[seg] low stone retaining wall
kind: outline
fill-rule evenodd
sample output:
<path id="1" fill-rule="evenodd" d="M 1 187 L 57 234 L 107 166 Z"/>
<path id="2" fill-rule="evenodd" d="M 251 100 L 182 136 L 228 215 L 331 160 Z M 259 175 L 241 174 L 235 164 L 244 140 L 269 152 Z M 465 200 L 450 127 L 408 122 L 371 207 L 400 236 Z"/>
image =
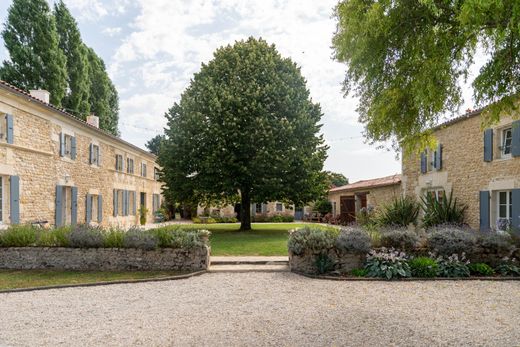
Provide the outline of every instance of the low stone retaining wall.
<path id="1" fill-rule="evenodd" d="M 334 250 L 329 250 L 326 254 L 331 264 L 333 271 L 337 271 L 341 273 L 349 273 L 354 269 L 363 267 L 366 256 L 364 255 L 345 253 L 339 253 Z M 289 252 L 289 266 L 291 271 L 312 274 L 318 273 L 318 269 L 316 263 L 316 259 L 320 255 L 309 252 L 307 252 L 301 255 L 296 255 Z"/>
<path id="2" fill-rule="evenodd" d="M 196 271 L 208 269 L 210 264 L 210 250 L 208 246 L 189 249 L 179 249 L 163 248 L 155 250 L 151 250 L 112 248 L 71 248 L 49 247 L 24 247 L 0 248 L 0 268 L 7 269 L 49 269 L 94 271 L 151 270 Z"/>

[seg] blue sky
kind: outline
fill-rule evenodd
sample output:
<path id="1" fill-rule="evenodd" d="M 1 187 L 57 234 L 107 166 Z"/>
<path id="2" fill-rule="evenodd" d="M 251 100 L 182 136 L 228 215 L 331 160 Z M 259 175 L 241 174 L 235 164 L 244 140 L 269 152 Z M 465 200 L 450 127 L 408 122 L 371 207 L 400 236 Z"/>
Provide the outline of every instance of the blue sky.
<path id="1" fill-rule="evenodd" d="M 353 181 L 400 173 L 400 161 L 396 161 L 396 153 L 376 148 L 365 143 L 362 134 L 363 127 L 357 122 L 356 101 L 353 97 L 344 98 L 341 89 L 341 82 L 344 76 L 345 66 L 332 60 L 331 39 L 336 26 L 331 12 L 337 1 L 331 0 L 261 0 L 253 1 L 231 0 L 184 0 L 64 0 L 78 22 L 84 42 L 93 48 L 104 60 L 120 95 L 120 129 L 122 138 L 143 148 L 146 141 L 155 135 L 161 133 L 166 123 L 164 114 L 179 98 L 183 90 L 188 86 L 191 76 L 200 69 L 200 64 L 210 60 L 216 48 L 250 36 L 261 37 L 276 45 L 281 54 L 289 57 L 301 66 L 313 99 L 321 104 L 324 115 L 322 131 L 330 148 L 325 166 L 327 170 L 341 172 Z M 5 22 L 10 1 L 2 0 L 0 4 L 1 21 Z M 3 44 L 0 50 L 0 60 L 9 58 Z M 470 94 L 464 92 L 467 103 L 461 110 L 471 105 Z"/>

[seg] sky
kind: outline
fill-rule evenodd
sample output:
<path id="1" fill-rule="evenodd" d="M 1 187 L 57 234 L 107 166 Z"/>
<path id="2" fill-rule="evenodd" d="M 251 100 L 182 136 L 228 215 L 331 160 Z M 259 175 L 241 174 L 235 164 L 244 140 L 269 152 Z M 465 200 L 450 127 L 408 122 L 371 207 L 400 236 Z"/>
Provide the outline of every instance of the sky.
<path id="1" fill-rule="evenodd" d="M 119 128 L 123 139 L 143 148 L 145 143 L 154 136 L 162 133 L 166 123 L 164 113 L 177 101 L 203 63 L 208 62 L 217 48 L 251 36 L 261 37 L 270 43 L 274 43 L 281 54 L 292 59 L 300 66 L 313 100 L 320 103 L 324 114 L 322 132 L 327 143 L 330 147 L 324 169 L 344 174 L 351 182 L 400 173 L 401 165 L 394 152 L 366 144 L 362 134 L 363 126 L 357 122 L 357 100 L 350 96 L 344 97 L 340 86 L 346 72 L 346 66 L 332 59 L 331 42 L 336 23 L 332 15 L 337 0 L 183 0 L 64 0 L 78 22 L 84 43 L 91 47 L 103 58 L 120 97 Z M 5 22 L 11 0 L 1 0 L 0 5 L 0 20 Z M 466 89 L 464 95 L 466 101 L 461 110 L 471 107 L 471 98 Z M 2 43 L 0 50 L 0 59 L 5 60 L 9 56 Z"/>

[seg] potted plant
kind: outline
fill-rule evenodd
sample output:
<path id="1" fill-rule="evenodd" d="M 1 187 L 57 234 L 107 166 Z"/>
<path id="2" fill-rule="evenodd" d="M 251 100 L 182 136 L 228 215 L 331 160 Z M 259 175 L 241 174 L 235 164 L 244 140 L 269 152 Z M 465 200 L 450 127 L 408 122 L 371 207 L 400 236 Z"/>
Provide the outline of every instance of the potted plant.
<path id="1" fill-rule="evenodd" d="M 141 225 L 145 225 L 147 220 L 147 217 L 146 217 L 149 210 L 143 205 L 142 204 L 139 210 L 140 222 Z"/>
<path id="2" fill-rule="evenodd" d="M 200 239 L 204 242 L 207 243 L 209 241 L 209 237 L 211 234 L 210 230 L 202 229 L 198 231 Z"/>

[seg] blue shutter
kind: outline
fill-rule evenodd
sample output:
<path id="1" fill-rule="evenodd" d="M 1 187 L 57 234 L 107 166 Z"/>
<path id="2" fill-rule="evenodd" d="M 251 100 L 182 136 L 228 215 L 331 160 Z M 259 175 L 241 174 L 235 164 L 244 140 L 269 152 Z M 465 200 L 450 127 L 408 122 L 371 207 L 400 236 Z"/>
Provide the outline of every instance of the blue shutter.
<path id="1" fill-rule="evenodd" d="M 89 164 L 93 164 L 93 145 L 92 142 L 89 146 Z"/>
<path id="2" fill-rule="evenodd" d="M 512 213 L 511 217 L 512 221 L 512 228 L 514 232 L 518 235 L 520 235 L 520 189 L 513 189 L 512 192 Z"/>
<path id="3" fill-rule="evenodd" d="M 426 153 L 422 152 L 420 158 L 420 165 L 421 173 L 423 173 L 423 174 L 427 172 L 427 160 Z"/>
<path id="4" fill-rule="evenodd" d="M 6 140 L 8 144 L 13 144 L 14 142 L 14 120 L 12 115 L 10 114 L 6 114 L 6 127 L 7 131 L 6 136 Z"/>
<path id="5" fill-rule="evenodd" d="M 63 157 L 65 156 L 65 135 L 64 133 L 60 133 L 60 156 Z"/>
<path id="6" fill-rule="evenodd" d="M 103 219 L 103 203 L 102 196 L 100 195 L 98 195 L 98 223 L 101 223 Z"/>
<path id="7" fill-rule="evenodd" d="M 136 201 L 137 195 L 136 191 L 134 191 L 132 192 L 133 196 L 133 199 L 132 214 L 135 215 L 137 214 L 137 205 Z"/>
<path id="8" fill-rule="evenodd" d="M 74 136 L 75 137 L 71 137 L 71 159 L 75 160 L 76 158 L 77 149 L 76 146 L 76 137 Z"/>
<path id="9" fill-rule="evenodd" d="M 442 168 L 442 145 L 440 144 L 438 144 L 437 149 L 435 153 L 435 166 L 436 170 L 441 170 Z"/>
<path id="10" fill-rule="evenodd" d="M 520 156 L 520 120 L 518 120 L 513 122 L 512 127 L 512 147 L 511 152 L 513 157 L 517 157 Z"/>
<path id="11" fill-rule="evenodd" d="M 119 190 L 115 189 L 113 191 L 113 213 L 114 217 L 117 217 L 118 213 L 118 191 Z"/>
<path id="12" fill-rule="evenodd" d="M 485 231 L 490 229 L 490 192 L 488 191 L 480 191 L 479 195 L 480 209 L 480 229 L 481 231 Z"/>
<path id="13" fill-rule="evenodd" d="M 63 186 L 57 185 L 56 188 L 55 209 L 55 226 L 58 227 L 63 226 L 62 202 Z"/>
<path id="14" fill-rule="evenodd" d="M 10 224 L 20 224 L 19 201 L 19 176 L 10 176 Z"/>
<path id="15" fill-rule="evenodd" d="M 77 223 L 78 202 L 77 197 L 78 199 L 78 188 L 76 187 L 71 187 L 71 225 L 75 226 Z"/>
<path id="16" fill-rule="evenodd" d="M 484 161 L 489 162 L 493 161 L 493 129 L 486 129 L 484 132 Z"/>
<path id="17" fill-rule="evenodd" d="M 87 194 L 86 197 L 86 223 L 88 224 L 91 222 L 92 218 L 92 196 L 89 194 Z"/>
<path id="18" fill-rule="evenodd" d="M 127 190 L 124 190 L 123 193 L 123 214 L 124 216 L 128 216 L 128 210 L 129 200 L 128 202 L 129 195 Z"/>

